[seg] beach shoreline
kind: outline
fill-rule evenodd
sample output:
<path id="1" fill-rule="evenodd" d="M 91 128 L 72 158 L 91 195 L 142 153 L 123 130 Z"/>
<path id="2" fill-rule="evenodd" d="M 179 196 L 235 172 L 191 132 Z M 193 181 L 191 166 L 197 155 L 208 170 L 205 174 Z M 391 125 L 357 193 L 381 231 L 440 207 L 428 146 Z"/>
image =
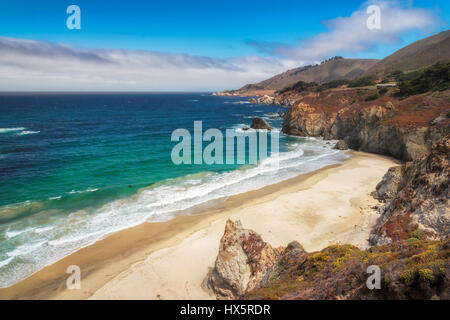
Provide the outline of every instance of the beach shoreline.
<path id="1" fill-rule="evenodd" d="M 328 166 L 306 174 L 252 191 L 230 197 L 224 202 L 190 215 L 179 215 L 167 222 L 148 222 L 113 234 L 87 247 L 83 248 L 8 288 L 0 289 L 0 299 L 214 299 L 201 288 L 201 283 L 209 268 L 213 266 L 226 219 L 242 220 L 244 226 L 261 234 L 264 240 L 275 246 L 287 245 L 290 241 L 297 240 L 309 251 L 318 250 L 332 243 L 351 243 L 362 247 L 366 245 L 368 234 L 378 216 L 372 207 L 378 202 L 369 195 L 389 167 L 396 165 L 396 161 L 383 156 L 351 151 L 351 157 L 341 164 Z M 72 264 L 81 268 L 81 290 L 66 290 L 67 268 Z"/>

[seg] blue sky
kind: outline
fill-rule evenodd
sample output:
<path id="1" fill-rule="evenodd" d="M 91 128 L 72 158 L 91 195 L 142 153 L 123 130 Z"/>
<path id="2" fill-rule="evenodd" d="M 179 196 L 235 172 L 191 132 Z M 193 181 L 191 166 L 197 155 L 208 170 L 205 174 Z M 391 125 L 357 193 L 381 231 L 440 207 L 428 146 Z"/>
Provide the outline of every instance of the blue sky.
<path id="1" fill-rule="evenodd" d="M 77 50 L 111 50 L 122 49 L 134 51 L 147 51 L 163 53 L 181 54 L 227 60 L 237 57 L 259 57 L 265 59 L 289 59 L 282 62 L 270 60 L 270 63 L 280 63 L 280 69 L 322 59 L 334 55 L 343 55 L 347 57 L 381 58 L 414 41 L 434 33 L 448 29 L 450 18 L 450 1 L 441 0 L 387 1 L 382 2 L 404 10 L 421 10 L 429 17 L 416 25 L 408 25 L 401 29 L 381 35 L 373 41 L 360 46 L 337 46 L 316 54 L 314 50 L 307 56 L 298 53 L 303 45 L 318 35 L 330 33 L 330 26 L 325 22 L 334 20 L 340 17 L 347 18 L 359 10 L 363 12 L 369 3 L 355 0 L 345 1 L 233 1 L 136 1 L 132 0 L 120 1 L 76 0 L 72 1 L 52 0 L 27 1 L 23 0 L 7 1 L 0 2 L 0 36 L 7 38 L 35 40 L 41 43 L 55 43 L 68 45 Z M 82 30 L 68 30 L 66 26 L 67 13 L 66 8 L 72 4 L 77 4 L 81 9 Z M 275 49 L 261 51 L 259 47 L 250 43 L 268 43 Z M 291 54 L 281 54 L 279 48 L 285 46 L 292 46 Z M 244 77 L 240 82 L 224 85 L 231 87 L 248 80 Z M 340 38 L 330 37 L 331 42 L 340 42 Z M 269 67 L 267 73 L 279 71 Z M 254 74 L 255 79 L 264 75 Z M 367 42 L 363 39 L 358 41 Z"/>

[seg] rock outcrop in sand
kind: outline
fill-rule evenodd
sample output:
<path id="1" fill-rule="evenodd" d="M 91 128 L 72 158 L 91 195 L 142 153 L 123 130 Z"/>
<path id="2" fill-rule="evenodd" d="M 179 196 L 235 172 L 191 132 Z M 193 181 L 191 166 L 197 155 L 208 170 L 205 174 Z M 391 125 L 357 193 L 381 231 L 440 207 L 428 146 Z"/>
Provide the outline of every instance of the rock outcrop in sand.
<path id="1" fill-rule="evenodd" d="M 339 140 L 333 148 L 333 149 L 342 150 L 347 150 L 348 148 L 348 147 L 347 143 L 343 140 Z"/>
<path id="2" fill-rule="evenodd" d="M 254 117 L 256 118 L 253 118 L 251 126 L 252 129 L 260 129 L 271 130 L 273 129 L 268 122 L 264 119 L 259 117 Z"/>
<path id="3" fill-rule="evenodd" d="M 449 188 L 450 145 L 450 134 L 434 144 L 429 154 L 421 158 L 397 167 L 391 168 L 377 186 L 377 197 L 389 202 L 381 209 L 382 215 L 371 237 L 371 243 L 376 244 L 383 244 L 406 239 L 414 236 L 424 239 L 442 240 L 450 237 L 450 208 L 449 204 L 450 192 Z"/>
<path id="4" fill-rule="evenodd" d="M 225 231 L 220 242 L 219 252 L 214 266 L 208 274 L 203 283 L 204 288 L 214 293 L 218 299 L 234 299 L 257 287 L 269 268 L 271 268 L 281 254 L 281 249 L 274 249 L 268 244 L 254 231 L 243 228 L 240 221 L 233 222 L 229 219 L 226 223 Z"/>

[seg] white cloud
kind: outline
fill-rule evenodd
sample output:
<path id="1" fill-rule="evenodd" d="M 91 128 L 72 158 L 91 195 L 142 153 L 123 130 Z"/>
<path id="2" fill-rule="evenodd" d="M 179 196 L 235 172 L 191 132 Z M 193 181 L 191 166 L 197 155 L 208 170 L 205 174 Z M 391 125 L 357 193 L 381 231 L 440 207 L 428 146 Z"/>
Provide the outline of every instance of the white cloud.
<path id="1" fill-rule="evenodd" d="M 362 5 L 360 9 L 354 12 L 348 17 L 341 17 L 325 22 L 329 31 L 304 40 L 297 44 L 291 45 L 276 43 L 264 43 L 252 42 L 251 44 L 261 49 L 262 51 L 292 59 L 307 61 L 319 61 L 342 52 L 362 52 L 370 49 L 379 44 L 389 44 L 394 43 L 400 40 L 400 36 L 412 30 L 427 30 L 435 26 L 440 19 L 431 12 L 423 9 L 410 7 L 404 8 L 399 2 L 393 1 L 369 1 Z M 380 7 L 381 11 L 381 29 L 377 29 L 369 30 L 366 23 L 369 16 L 365 10 L 371 5 L 376 5 Z"/>
<path id="2" fill-rule="evenodd" d="M 293 62 L 272 58 L 266 58 L 255 56 L 251 56 L 223 59 L 183 54 L 173 54 L 150 51 L 87 49 L 81 50 L 64 44 L 54 44 L 28 40 L 0 37 L 0 90 L 69 90 L 73 91 L 82 90 L 117 90 L 140 91 L 165 90 L 194 91 L 235 88 L 248 83 L 262 80 L 294 66 Z"/>

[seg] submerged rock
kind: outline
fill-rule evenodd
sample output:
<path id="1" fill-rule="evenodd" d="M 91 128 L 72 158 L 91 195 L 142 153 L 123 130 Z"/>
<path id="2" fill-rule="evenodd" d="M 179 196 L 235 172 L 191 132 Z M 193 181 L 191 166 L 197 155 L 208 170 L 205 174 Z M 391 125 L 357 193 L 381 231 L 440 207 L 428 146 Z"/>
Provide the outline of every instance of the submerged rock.
<path id="1" fill-rule="evenodd" d="M 251 230 L 243 228 L 240 221 L 233 222 L 229 219 L 226 223 L 225 232 L 220 241 L 219 252 L 214 267 L 210 270 L 205 279 L 202 286 L 207 290 L 214 293 L 218 299 L 234 299 L 259 286 L 260 283 L 267 271 L 277 260 L 281 253 L 282 249 L 275 249 L 264 241 L 258 234 Z"/>
<path id="2" fill-rule="evenodd" d="M 273 129 L 268 122 L 264 119 L 259 117 L 254 117 L 256 118 L 253 118 L 251 126 L 252 129 L 262 129 L 271 130 Z"/>

